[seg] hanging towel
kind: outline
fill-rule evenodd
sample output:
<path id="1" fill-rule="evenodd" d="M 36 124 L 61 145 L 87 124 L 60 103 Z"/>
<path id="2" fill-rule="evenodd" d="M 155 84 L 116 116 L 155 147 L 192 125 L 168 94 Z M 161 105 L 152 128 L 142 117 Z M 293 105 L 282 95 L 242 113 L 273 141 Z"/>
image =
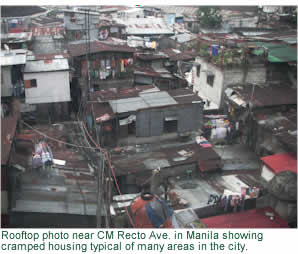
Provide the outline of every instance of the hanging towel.
<path id="1" fill-rule="evenodd" d="M 122 59 L 120 60 L 121 68 L 121 72 L 124 72 L 124 60 Z"/>

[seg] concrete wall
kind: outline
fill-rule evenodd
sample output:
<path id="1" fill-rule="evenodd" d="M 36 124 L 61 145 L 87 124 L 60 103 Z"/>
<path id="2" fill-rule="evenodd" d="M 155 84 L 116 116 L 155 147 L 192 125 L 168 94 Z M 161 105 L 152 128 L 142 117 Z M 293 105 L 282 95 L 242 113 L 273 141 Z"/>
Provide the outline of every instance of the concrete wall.
<path id="1" fill-rule="evenodd" d="M 200 93 L 198 94 L 203 93 L 208 99 L 218 105 L 222 104 L 221 103 L 221 97 L 223 88 L 224 78 L 222 71 L 217 67 L 207 62 L 201 58 L 197 57 L 199 58 L 196 58 L 196 63 L 201 65 L 200 66 L 200 73 L 198 78 L 197 70 L 197 66 L 194 66 L 192 70 L 194 72 L 193 76 L 194 86 L 194 91 Z M 214 79 L 213 87 L 210 86 L 207 82 L 207 74 L 210 73 L 214 74 L 215 78 Z"/>
<path id="2" fill-rule="evenodd" d="M 266 68 L 262 65 L 257 65 L 253 66 L 249 66 L 246 74 L 243 68 L 235 68 L 228 70 L 224 70 L 224 86 L 226 86 L 230 84 L 241 83 L 265 83 L 266 81 Z"/>
<path id="3" fill-rule="evenodd" d="M 254 83 L 266 83 L 266 68 L 262 65 L 253 65 L 248 66 L 247 70 L 236 66 L 229 69 L 226 68 L 222 70 L 214 65 L 208 62 L 204 59 L 200 57 L 196 57 L 196 63 L 201 65 L 199 77 L 197 75 L 197 66 L 193 66 L 192 72 L 194 72 L 193 76 L 194 86 L 194 91 L 202 94 L 211 101 L 218 105 L 219 107 L 223 107 L 223 93 L 225 88 L 229 85 L 235 84 Z M 213 86 L 210 86 L 207 82 L 207 74 L 214 74 L 214 79 Z"/>
<path id="4" fill-rule="evenodd" d="M 24 73 L 24 80 L 36 79 L 37 83 L 37 88 L 25 88 L 25 102 L 29 104 L 49 103 L 58 102 L 64 102 L 71 101 L 70 93 L 70 89 L 69 72 L 67 71 L 61 71 L 57 72 L 51 72 L 29 73 Z"/>
<path id="5" fill-rule="evenodd" d="M 11 66 L 2 66 L 1 69 L 1 96 L 3 97 L 7 96 L 11 96 L 13 93 L 13 89 L 11 77 Z"/>

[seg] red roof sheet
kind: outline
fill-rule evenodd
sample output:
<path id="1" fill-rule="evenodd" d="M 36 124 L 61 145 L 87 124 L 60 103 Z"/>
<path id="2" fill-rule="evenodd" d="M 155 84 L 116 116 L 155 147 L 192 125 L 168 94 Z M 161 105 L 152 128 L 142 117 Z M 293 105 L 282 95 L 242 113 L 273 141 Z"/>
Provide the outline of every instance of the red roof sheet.
<path id="1" fill-rule="evenodd" d="M 282 153 L 284 154 L 279 154 L 263 157 L 261 159 L 264 164 L 268 167 L 276 174 L 280 172 L 287 171 L 291 171 L 297 174 L 297 158 L 293 154 L 287 153 Z"/>
<path id="2" fill-rule="evenodd" d="M 201 219 L 202 222 L 209 228 L 288 228 L 287 222 L 280 217 L 271 207 L 267 207 L 260 209 L 254 209 L 243 212 L 226 214 L 224 215 L 217 216 Z M 265 212 L 274 213 L 274 218 L 272 221 L 267 215 L 266 217 Z"/>

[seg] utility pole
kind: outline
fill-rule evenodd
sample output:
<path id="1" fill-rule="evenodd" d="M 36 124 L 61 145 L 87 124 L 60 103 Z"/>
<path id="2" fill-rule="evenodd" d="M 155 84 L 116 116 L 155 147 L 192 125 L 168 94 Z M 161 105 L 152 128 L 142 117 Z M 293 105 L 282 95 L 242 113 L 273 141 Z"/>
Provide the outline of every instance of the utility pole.
<path id="1" fill-rule="evenodd" d="M 105 158 L 103 153 L 100 153 L 100 160 L 98 168 L 97 183 L 97 209 L 96 214 L 97 224 L 97 228 L 101 228 L 102 226 L 102 219 L 101 221 L 102 215 L 102 207 L 103 185 L 102 183 L 104 179 L 102 179 L 105 165 Z"/>
<path id="2" fill-rule="evenodd" d="M 89 60 L 90 54 L 90 12 L 89 14 L 90 10 L 89 9 L 85 9 L 85 37 L 86 55 L 87 68 L 88 90 L 87 97 L 89 100 L 89 95 L 91 88 L 90 70 L 90 58 Z"/>

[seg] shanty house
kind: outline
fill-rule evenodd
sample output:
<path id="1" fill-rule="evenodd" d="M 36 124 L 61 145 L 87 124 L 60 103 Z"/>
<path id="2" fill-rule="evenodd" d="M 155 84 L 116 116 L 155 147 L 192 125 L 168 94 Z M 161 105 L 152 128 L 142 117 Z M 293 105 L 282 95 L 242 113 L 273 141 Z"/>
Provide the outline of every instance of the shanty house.
<path id="1" fill-rule="evenodd" d="M 247 84 L 245 85 L 236 85 L 228 87 L 225 92 L 226 111 L 231 121 L 238 126 L 238 132 L 241 136 L 242 141 L 250 146 L 257 154 L 266 155 L 289 152 L 296 153 L 297 149 L 297 122 L 296 110 L 297 98 L 297 90 L 286 84 Z"/>
<path id="2" fill-rule="evenodd" d="M 18 95 L 19 97 L 22 93 L 23 83 L 23 79 L 22 70 L 26 62 L 26 55 L 27 51 L 22 49 L 15 50 L 9 50 L 1 51 L 1 97 L 9 97 L 13 95 Z"/>
<path id="3" fill-rule="evenodd" d="M 37 105 L 37 109 L 42 117 L 48 119 L 48 116 L 51 120 L 64 119 L 68 117 L 68 102 L 71 101 L 70 92 L 70 86 L 69 69 L 68 60 L 62 56 L 57 56 L 53 58 L 42 60 L 33 60 L 27 61 L 24 71 L 25 95 L 25 102 L 28 104 L 33 104 Z M 30 59 L 35 59 L 34 57 Z"/>
<path id="4" fill-rule="evenodd" d="M 99 30 L 97 26 L 99 25 L 99 13 L 87 9 L 85 10 L 64 10 L 64 23 L 67 41 L 83 40 L 87 38 L 87 28 L 89 31 L 91 40 L 98 39 L 99 37 Z"/>
<path id="5" fill-rule="evenodd" d="M 157 137 L 168 139 L 175 138 L 194 132 L 198 132 L 201 126 L 202 118 L 202 110 L 203 104 L 199 97 L 194 94 L 188 89 L 179 89 L 167 91 L 159 91 L 157 87 L 140 86 L 130 89 L 118 90 L 114 89 L 98 91 L 93 95 L 90 103 L 94 103 L 93 110 L 94 120 L 97 124 L 97 135 L 106 139 L 110 136 L 113 137 L 112 144 L 116 142 L 126 144 L 131 144 L 148 142 L 149 143 L 155 142 Z M 92 114 L 92 106 L 90 111 Z"/>
<path id="6" fill-rule="evenodd" d="M 186 82 L 183 82 L 183 80 L 173 74 L 165 68 L 169 61 L 169 56 L 161 52 L 157 53 L 138 53 L 135 55 L 136 59 L 136 67 L 134 71 L 134 81 L 136 85 L 151 85 L 153 84 L 162 90 L 167 90 L 171 89 L 180 88 L 186 86 Z"/>
<path id="7" fill-rule="evenodd" d="M 68 49 L 69 53 L 72 58 L 72 67 L 76 70 L 74 78 L 77 80 L 81 87 L 82 91 L 86 93 L 90 90 L 97 90 L 115 87 L 133 87 L 133 73 L 132 68 L 134 63 L 133 58 L 134 49 L 126 45 L 126 42 L 120 39 L 111 37 L 104 41 L 90 41 L 90 51 L 85 47 L 89 45 L 83 42 L 72 43 L 68 45 Z M 89 89 L 87 83 L 88 71 L 88 65 L 86 56 L 89 52 L 90 80 L 90 87 Z"/>

